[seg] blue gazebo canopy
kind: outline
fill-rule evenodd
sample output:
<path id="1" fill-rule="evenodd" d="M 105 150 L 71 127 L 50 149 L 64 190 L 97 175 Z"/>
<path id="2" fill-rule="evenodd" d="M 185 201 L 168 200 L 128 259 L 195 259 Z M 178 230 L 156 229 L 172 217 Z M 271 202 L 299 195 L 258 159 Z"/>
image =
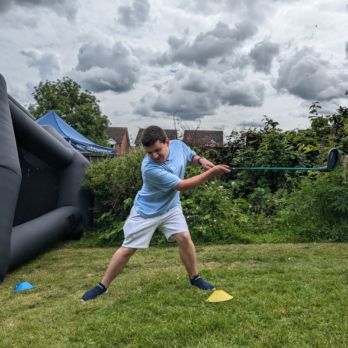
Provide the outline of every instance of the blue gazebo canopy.
<path id="1" fill-rule="evenodd" d="M 39 125 L 46 126 L 51 126 L 66 140 L 75 148 L 79 151 L 83 153 L 102 153 L 112 155 L 117 154 L 113 148 L 106 147 L 96 144 L 78 132 L 64 121 L 57 113 L 53 111 L 49 111 L 38 119 L 36 121 Z"/>

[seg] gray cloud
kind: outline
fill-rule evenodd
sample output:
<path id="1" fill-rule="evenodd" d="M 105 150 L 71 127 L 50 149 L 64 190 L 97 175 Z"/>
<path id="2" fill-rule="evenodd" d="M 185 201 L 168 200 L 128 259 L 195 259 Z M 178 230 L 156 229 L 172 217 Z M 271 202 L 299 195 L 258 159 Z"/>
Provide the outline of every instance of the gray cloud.
<path id="1" fill-rule="evenodd" d="M 77 4 L 76 0 L 49 0 L 51 1 L 43 0 L 0 0 L 0 14 L 10 10 L 13 6 L 32 7 L 36 6 L 39 7 L 44 7 L 52 10 L 61 16 L 66 17 L 70 20 L 74 20 L 77 12 Z"/>
<path id="2" fill-rule="evenodd" d="M 292 57 L 291 57 L 282 64 L 279 70 L 279 75 L 276 87 L 279 90 L 287 91 L 292 94 L 307 100 L 327 100 L 342 97 L 348 86 L 347 71 L 332 67 L 328 61 L 321 59 L 319 55 L 311 48 L 305 47 L 299 51 Z"/>
<path id="3" fill-rule="evenodd" d="M 84 87 L 96 92 L 100 92 L 110 90 L 117 92 L 125 92 L 134 88 L 134 84 L 139 80 L 140 66 L 138 60 L 132 53 L 128 47 L 118 41 L 110 48 L 100 44 L 85 44 L 80 48 L 78 58 L 78 63 L 74 74 Z"/>
<path id="4" fill-rule="evenodd" d="M 244 128 L 258 128 L 263 127 L 264 123 L 260 120 L 246 120 L 237 124 L 237 126 Z"/>
<path id="5" fill-rule="evenodd" d="M 225 83 L 219 86 L 219 91 L 221 102 L 228 105 L 239 105 L 243 106 L 252 107 L 261 106 L 264 100 L 264 96 L 265 88 L 263 84 L 257 81 L 235 81 L 227 84 Z"/>
<path id="6" fill-rule="evenodd" d="M 272 63 L 274 57 L 279 54 L 279 45 L 268 41 L 263 41 L 258 43 L 254 46 L 254 47 L 250 52 L 250 56 L 253 62 L 254 66 L 257 71 L 262 71 L 266 73 L 270 73 L 270 71 Z"/>
<path id="7" fill-rule="evenodd" d="M 0 12 L 3 12 L 8 11 L 13 3 L 13 0 L 2 0 L 4 1 L 0 1 Z"/>
<path id="8" fill-rule="evenodd" d="M 183 69 L 176 73 L 175 78 L 167 81 L 161 85 L 157 84 L 153 90 L 143 96 L 135 108 L 135 112 L 144 116 L 152 116 L 159 113 L 172 115 L 173 113 L 181 119 L 192 120 L 199 118 L 205 115 L 213 115 L 220 102 L 214 97 L 214 87 L 215 81 L 213 76 L 209 75 L 205 75 L 198 71 L 191 71 Z"/>
<path id="9" fill-rule="evenodd" d="M 170 47 L 169 52 L 161 55 L 156 61 L 159 65 L 164 65 L 176 62 L 180 62 L 189 67 L 195 63 L 199 65 L 207 65 L 210 59 L 221 58 L 230 55 L 234 49 L 247 39 L 253 36 L 257 31 L 255 26 L 249 22 L 244 22 L 237 25 L 232 29 L 226 24 L 219 22 L 213 30 L 200 34 L 194 39 L 192 43 L 187 42 L 185 38 L 182 39 L 172 36 L 168 38 L 168 43 Z"/>
<path id="10" fill-rule="evenodd" d="M 195 74 L 193 73 L 188 76 L 190 77 L 183 81 L 182 88 L 184 90 L 200 93 L 208 92 L 210 90 L 211 86 L 208 79 L 203 79 L 199 74 Z"/>
<path id="11" fill-rule="evenodd" d="M 346 58 L 348 59 L 348 42 L 346 42 L 345 47 Z"/>
<path id="12" fill-rule="evenodd" d="M 218 105 L 217 101 L 207 95 L 196 93 L 192 91 L 177 90 L 171 97 L 165 94 L 160 94 L 157 98 L 152 106 L 152 110 L 156 112 L 161 112 L 167 114 L 173 114 L 174 111 L 176 116 L 182 119 L 190 120 L 196 119 L 202 117 L 206 115 L 211 115 L 215 113 L 215 109 L 219 106 Z"/>
<path id="13" fill-rule="evenodd" d="M 48 79 L 56 79 L 59 74 L 60 70 L 60 66 L 59 61 L 57 56 L 51 53 L 43 53 L 39 51 L 33 50 L 24 50 L 20 52 L 27 58 L 29 68 L 30 67 L 34 67 L 38 69 L 41 79 L 45 80 Z"/>
<path id="14" fill-rule="evenodd" d="M 259 20 L 270 14 L 270 13 L 276 6 L 280 6 L 283 2 L 288 5 L 295 2 L 299 2 L 301 0 L 223 0 L 221 1 L 233 12 L 237 11 L 241 15 L 249 16 L 249 18 L 257 19 Z M 196 0 L 194 1 L 200 1 Z"/>
<path id="15" fill-rule="evenodd" d="M 248 19 L 252 18 L 254 22 L 259 24 L 269 17 L 275 12 L 276 8 L 284 3 L 289 4 L 293 2 L 297 2 L 300 0 L 213 0 L 215 1 L 207 0 L 179 0 L 180 7 L 193 13 L 203 13 L 209 15 L 225 12 L 233 14 L 238 14 L 239 19 Z"/>
<path id="16" fill-rule="evenodd" d="M 136 27 L 140 26 L 146 22 L 149 18 L 150 8 L 150 3 L 146 0 L 134 0 L 133 6 L 123 6 L 119 7 L 118 12 L 119 16 L 118 17 L 118 21 L 122 24 L 127 27 Z"/>
<path id="17" fill-rule="evenodd" d="M 259 81 L 247 81 L 237 80 L 236 77 L 242 77 L 237 74 L 229 74 L 227 77 L 223 74 L 217 74 L 214 72 L 186 71 L 181 70 L 173 79 L 166 82 L 160 86 L 157 84 L 155 88 L 144 96 L 135 107 L 135 112 L 144 116 L 152 116 L 158 113 L 171 114 L 175 113 L 177 117 L 188 120 L 193 120 L 208 115 L 213 115 L 220 106 L 225 104 L 229 105 L 256 106 L 262 105 L 264 97 L 264 87 Z"/>

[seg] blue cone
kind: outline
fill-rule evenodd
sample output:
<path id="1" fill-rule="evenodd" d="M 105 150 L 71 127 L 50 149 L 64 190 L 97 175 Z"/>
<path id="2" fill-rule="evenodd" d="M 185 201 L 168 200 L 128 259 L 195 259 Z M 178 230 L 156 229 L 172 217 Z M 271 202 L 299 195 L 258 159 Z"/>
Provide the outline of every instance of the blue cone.
<path id="1" fill-rule="evenodd" d="M 22 281 L 18 283 L 15 287 L 13 291 L 15 292 L 20 291 L 24 291 L 29 290 L 34 288 L 34 286 L 28 282 L 24 281 Z"/>

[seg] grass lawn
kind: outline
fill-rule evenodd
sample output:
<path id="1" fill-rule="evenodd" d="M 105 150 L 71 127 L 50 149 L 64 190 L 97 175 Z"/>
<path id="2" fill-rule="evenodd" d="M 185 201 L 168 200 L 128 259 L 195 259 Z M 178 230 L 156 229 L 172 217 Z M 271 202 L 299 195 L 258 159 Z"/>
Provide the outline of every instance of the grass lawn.
<path id="1" fill-rule="evenodd" d="M 81 303 L 80 298 L 84 291 L 95 284 L 100 278 L 110 257 L 114 250 L 109 248 L 87 249 L 74 248 L 71 242 L 47 253 L 8 275 L 0 286 L 0 347 L 7 347 L 216 347 L 348 347 L 348 244 L 276 244 L 201 246 L 197 247 L 201 274 L 234 297 L 231 301 L 219 303 L 206 303 L 209 294 L 190 287 L 175 247 L 155 248 L 138 252 L 131 260 L 124 272 L 111 286 L 108 294 L 88 303 Z M 22 279 L 34 284 L 36 288 L 27 292 L 13 293 L 12 289 Z"/>

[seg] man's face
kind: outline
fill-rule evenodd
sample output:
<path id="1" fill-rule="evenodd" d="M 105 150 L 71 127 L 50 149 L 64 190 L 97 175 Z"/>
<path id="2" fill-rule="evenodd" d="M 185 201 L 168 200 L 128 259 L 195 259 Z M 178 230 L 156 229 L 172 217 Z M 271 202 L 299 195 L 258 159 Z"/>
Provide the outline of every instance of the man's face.
<path id="1" fill-rule="evenodd" d="M 164 143 L 163 143 L 158 140 L 153 145 L 149 146 L 144 146 L 144 149 L 146 153 L 150 155 L 153 160 L 158 163 L 163 163 L 167 158 L 169 154 L 169 140 L 168 140 Z"/>

